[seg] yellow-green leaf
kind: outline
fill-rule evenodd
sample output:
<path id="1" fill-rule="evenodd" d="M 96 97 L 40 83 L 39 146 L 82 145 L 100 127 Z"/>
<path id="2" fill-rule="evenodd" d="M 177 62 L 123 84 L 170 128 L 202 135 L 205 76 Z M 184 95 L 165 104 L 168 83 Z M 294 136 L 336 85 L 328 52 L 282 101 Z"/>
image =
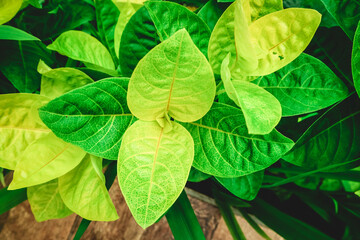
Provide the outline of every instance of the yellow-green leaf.
<path id="1" fill-rule="evenodd" d="M 129 83 L 127 99 L 130 111 L 137 117 L 142 120 L 150 121 L 162 118 L 168 114 L 175 119 L 180 121 L 187 122 L 195 121 L 205 115 L 212 105 L 215 95 L 215 82 L 213 73 L 210 66 L 205 57 L 195 45 L 186 30 L 182 29 L 177 32 L 172 36 L 154 48 L 139 62 L 132 75 Z"/>
<path id="2" fill-rule="evenodd" d="M 175 122 L 171 131 L 165 132 L 155 121 L 149 122 L 139 120 L 132 125 L 124 134 L 119 154 L 118 165 L 118 178 L 121 189 L 129 208 L 138 224 L 144 228 L 148 227 L 161 217 L 172 205 L 177 199 L 184 187 L 190 171 L 194 156 L 194 142 L 189 132 L 179 124 Z"/>
<path id="3" fill-rule="evenodd" d="M 264 16 L 273 12 L 279 11 L 283 9 L 283 0 L 250 0 L 251 14 L 251 21 L 254 21 Z"/>
<path id="4" fill-rule="evenodd" d="M 31 208 L 33 214 L 35 218 L 38 222 L 46 221 L 47 220 L 63 218 L 72 214 L 73 212 L 67 208 L 62 199 L 59 193 L 58 180 L 56 179 L 49 182 L 27 188 L 27 195 Z"/>
<path id="5" fill-rule="evenodd" d="M 73 169 L 79 164 L 86 154 L 82 149 L 71 144 L 65 142 L 53 135 L 52 133 L 35 141 L 27 147 L 20 157 L 14 173 L 13 180 L 9 186 L 9 190 L 17 189 L 41 184 L 49 181 L 61 176 Z"/>
<path id="6" fill-rule="evenodd" d="M 80 164 L 70 172 L 59 178 L 59 190 L 62 198 L 67 207 L 83 218 L 94 221 L 113 221 L 118 219 L 118 215 L 107 190 L 105 184 L 105 179 L 102 170 L 102 159 L 89 154 L 87 154 Z"/>
<path id="7" fill-rule="evenodd" d="M 5 23 L 11 20 L 16 14 L 20 9 L 21 6 L 23 2 L 23 0 L 0 0 L 0 25 Z"/>
<path id="8" fill-rule="evenodd" d="M 49 134 L 51 131 L 43 124 L 38 115 L 37 109 L 48 102 L 51 99 L 35 94 L 2 94 L 0 97 L 0 161 L 0 167 L 8 169 L 15 169 L 18 160 L 23 151 L 34 141 Z"/>
<path id="9" fill-rule="evenodd" d="M 280 121 L 282 113 L 281 112 L 281 104 L 274 96 L 261 87 L 250 82 L 236 79 L 231 79 L 231 74 L 228 66 L 229 64 L 230 55 L 229 53 L 222 63 L 221 75 L 227 95 L 242 109 L 246 122 L 249 134 L 257 134 L 261 135 L 270 133 Z"/>
<path id="10" fill-rule="evenodd" d="M 255 76 L 260 76 L 269 74 L 278 70 L 292 61 L 302 53 L 309 44 L 317 29 L 321 21 L 321 14 L 312 9 L 289 8 L 284 10 L 278 11 L 267 15 L 253 22 L 249 27 L 250 33 L 254 42 L 262 49 L 264 56 L 259 59 L 258 69 L 247 75 Z"/>

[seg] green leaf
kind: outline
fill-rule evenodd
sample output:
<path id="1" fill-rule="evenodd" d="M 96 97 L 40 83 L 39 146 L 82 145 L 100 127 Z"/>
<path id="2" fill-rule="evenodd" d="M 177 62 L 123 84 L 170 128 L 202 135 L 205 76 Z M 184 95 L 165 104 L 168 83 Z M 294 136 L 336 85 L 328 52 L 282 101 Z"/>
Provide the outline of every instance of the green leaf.
<path id="1" fill-rule="evenodd" d="M 0 0 L 0 25 L 5 23 L 11 20 L 16 14 L 20 9 L 22 4 L 23 0 Z"/>
<path id="2" fill-rule="evenodd" d="M 64 142 L 52 134 L 48 135 L 38 139 L 28 146 L 22 154 L 17 165 L 16 166 L 12 182 L 9 186 L 9 190 L 17 189 L 36 185 L 44 183 L 63 175 L 71 170 L 78 165 L 85 155 L 85 152 L 73 145 Z"/>
<path id="3" fill-rule="evenodd" d="M 25 2 L 28 2 L 33 6 L 37 8 L 42 8 L 43 3 L 44 5 L 45 0 L 25 0 Z"/>
<path id="4" fill-rule="evenodd" d="M 325 108 L 347 97 L 348 93 L 347 87 L 345 85 L 326 65 L 319 60 L 307 54 L 301 54 L 299 57 L 289 64 L 276 72 L 256 79 L 253 83 L 258 85 L 268 91 L 280 101 L 282 110 L 282 116 L 290 116 L 308 113 Z"/>
<path id="5" fill-rule="evenodd" d="M 184 239 L 189 240 L 205 240 L 205 236 L 197 219 L 186 193 L 184 189 L 176 201 L 166 213 L 166 218 L 167 220 L 173 235 L 175 239 L 179 239 L 180 240 Z"/>
<path id="6" fill-rule="evenodd" d="M 157 221 L 173 204 L 179 196 L 185 185 L 194 157 L 194 143 L 192 137 L 182 126 L 174 121 L 172 131 L 166 132 L 155 121 L 149 122 L 138 120 L 125 132 L 119 153 L 118 166 L 118 178 L 121 189 L 129 208 L 138 224 L 142 227 L 145 228 Z"/>
<path id="7" fill-rule="evenodd" d="M 193 182 L 200 182 L 205 180 L 211 177 L 211 176 L 196 169 L 197 168 L 192 167 L 189 174 L 188 181 Z"/>
<path id="8" fill-rule="evenodd" d="M 338 23 L 340 27 L 341 27 L 351 40 L 353 39 L 357 25 L 360 19 L 360 4 L 358 1 L 348 0 L 321 0 L 323 4 L 324 4 L 326 8 Z"/>
<path id="9" fill-rule="evenodd" d="M 241 110 L 232 106 L 220 103 L 215 103 L 210 110 L 203 118 L 194 123 L 183 124 L 191 134 L 195 143 L 195 156 L 193 166 L 202 172 L 219 177 L 232 178 L 247 175 L 264 169 L 276 162 L 279 158 L 292 148 L 294 144 L 291 140 L 285 137 L 275 130 L 266 135 L 250 135 L 247 130 L 244 117 Z"/>
<path id="10" fill-rule="evenodd" d="M 115 27 L 120 13 L 116 6 L 111 0 L 95 0 L 95 4 L 97 24 L 101 41 L 107 48 L 109 51 L 115 64 L 118 65 L 118 60 L 115 53 L 114 42 Z"/>
<path id="11" fill-rule="evenodd" d="M 217 2 L 217 0 L 209 0 L 200 10 L 197 15 L 207 24 L 211 31 L 213 30 L 218 20 L 221 16 L 225 10 L 228 6 L 228 4 L 224 3 Z"/>
<path id="12" fill-rule="evenodd" d="M 76 60 L 81 61 L 90 68 L 94 68 L 93 64 L 105 69 L 114 70 L 115 66 L 111 56 L 109 52 L 104 45 L 102 45 L 100 41 L 90 35 L 86 33 L 81 31 L 72 30 L 61 34 L 52 44 L 48 45 L 48 49 L 55 51 L 72 59 Z"/>
<path id="13" fill-rule="evenodd" d="M 58 69 L 53 69 L 49 71 L 42 73 L 41 84 L 41 88 L 40 95 L 42 95 L 51 98 L 55 98 L 60 96 L 73 89 L 75 89 L 90 83 L 94 82 L 90 77 L 81 71 L 76 69 L 70 68 L 56 68 Z"/>
<path id="14" fill-rule="evenodd" d="M 10 191 L 6 188 L 2 188 L 4 189 L 0 189 L 0 215 L 8 211 L 14 207 L 21 203 L 27 199 L 26 190 L 27 189 L 23 189 L 13 190 Z"/>
<path id="15" fill-rule="evenodd" d="M 351 64 L 352 66 L 352 72 L 354 84 L 356 90 L 359 96 L 360 96 L 360 22 L 359 20 L 359 24 L 355 34 L 353 47 Z"/>
<path id="16" fill-rule="evenodd" d="M 244 210 L 240 209 L 239 210 L 241 214 L 251 227 L 262 237 L 266 240 L 271 240 L 271 239 L 264 231 L 254 219 L 248 214 L 244 211 Z"/>
<path id="17" fill-rule="evenodd" d="M 295 59 L 303 52 L 310 42 L 316 31 L 321 21 L 321 15 L 316 10 L 296 8 L 290 8 L 269 14 L 259 19 L 250 25 L 249 28 L 252 38 L 260 47 L 263 52 L 256 70 L 252 71 L 250 75 L 255 76 L 261 76 L 269 74 L 276 71 L 285 66 Z"/>
<path id="18" fill-rule="evenodd" d="M 3 40 L 10 40 L 29 41 L 39 41 L 41 40 L 37 38 L 32 35 L 25 32 L 21 30 L 11 26 L 5 25 L 1 25 L 0 28 L 0 39 Z"/>
<path id="19" fill-rule="evenodd" d="M 180 30 L 171 37 L 151 50 L 139 63 L 134 71 L 130 80 L 127 99 L 129 108 L 134 115 L 140 119 L 148 121 L 156 120 L 160 121 L 168 114 L 175 119 L 184 122 L 189 122 L 197 120 L 204 116 L 211 106 L 215 96 L 215 80 L 210 66 L 205 57 L 196 47 L 192 41 L 188 33 L 184 30 Z"/>
<path id="20" fill-rule="evenodd" d="M 125 28 L 121 39 L 119 56 L 122 73 L 126 76 L 130 76 L 138 62 L 153 48 L 161 41 L 163 41 L 167 39 L 179 30 L 184 28 L 187 30 L 195 44 L 206 57 L 207 53 L 207 46 L 210 35 L 210 31 L 205 22 L 195 14 L 186 8 L 178 4 L 169 2 L 152 1 L 147 3 L 132 16 Z"/>
<path id="21" fill-rule="evenodd" d="M 27 188 L 27 194 L 28 198 L 31 208 L 33 214 L 34 214 L 36 221 L 40 222 L 53 219 L 57 219 L 66 217 L 72 214 L 72 211 L 67 208 L 64 203 L 59 193 L 58 180 L 56 179 L 49 182 L 31 187 Z"/>
<path id="22" fill-rule="evenodd" d="M 254 199 L 258 193 L 262 184 L 263 181 L 264 171 L 260 171 L 244 176 L 233 178 L 224 178 L 216 177 L 216 180 L 220 182 L 221 186 L 222 185 L 229 191 L 236 196 L 242 199 L 250 201 Z"/>
<path id="23" fill-rule="evenodd" d="M 283 10 L 283 0 L 250 0 L 251 16 L 251 18 L 252 22 L 270 13 L 278 11 Z"/>
<path id="24" fill-rule="evenodd" d="M 286 155 L 283 158 L 287 161 L 298 166 L 302 166 L 311 169 L 315 169 L 339 163 L 346 162 L 358 158 L 360 154 L 360 148 L 357 146 L 360 141 L 360 103 L 355 94 L 331 108 L 312 125 L 300 138 L 296 143 L 293 149 Z M 345 168 L 338 167 L 332 171 L 343 171 Z"/>
<path id="25" fill-rule="evenodd" d="M 354 193 L 356 194 L 356 195 L 360 197 L 360 190 Z"/>
<path id="26" fill-rule="evenodd" d="M 17 41 L 6 40 L 1 41 L 0 50 L 1 54 L 6 57 L 0 58 L 0 70 L 13 85 L 21 92 L 28 92 L 28 93 L 36 91 L 40 86 L 40 75 L 37 71 L 37 66 L 40 59 L 44 60 L 47 64 L 52 65 L 54 61 L 53 57 L 50 52 L 46 49 L 45 45 L 38 41 Z"/>
<path id="27" fill-rule="evenodd" d="M 221 75 L 227 95 L 241 108 L 245 118 L 249 134 L 267 134 L 271 132 L 279 122 L 281 118 L 281 106 L 279 101 L 271 94 L 262 88 L 254 84 L 247 81 L 235 79 L 231 79 L 231 73 L 229 68 L 230 58 L 230 52 L 222 63 L 221 70 Z"/>
<path id="28" fill-rule="evenodd" d="M 102 170 L 102 159 L 91 155 L 87 154 L 80 164 L 70 172 L 59 178 L 59 191 L 62 198 L 67 207 L 83 218 L 94 221 L 113 221 L 119 218 L 105 185 L 105 179 Z"/>
<path id="29" fill-rule="evenodd" d="M 40 138 L 49 135 L 51 131 L 42 123 L 37 113 L 37 109 L 41 106 L 47 103 L 50 99 L 34 94 L 0 94 L 0 136 L 1 134 L 0 143 L 0 167 L 8 169 L 15 169 L 16 165 L 22 154 L 28 146 L 30 144 Z"/>
<path id="30" fill-rule="evenodd" d="M 91 154 L 113 160 L 117 159 L 123 133 L 133 121 L 134 117 L 130 112 L 126 104 L 126 87 L 128 82 L 128 78 L 109 78 L 85 86 L 74 90 L 58 98 L 51 101 L 50 103 L 39 110 L 39 114 L 43 122 L 60 138 L 64 140 L 80 147 Z"/>

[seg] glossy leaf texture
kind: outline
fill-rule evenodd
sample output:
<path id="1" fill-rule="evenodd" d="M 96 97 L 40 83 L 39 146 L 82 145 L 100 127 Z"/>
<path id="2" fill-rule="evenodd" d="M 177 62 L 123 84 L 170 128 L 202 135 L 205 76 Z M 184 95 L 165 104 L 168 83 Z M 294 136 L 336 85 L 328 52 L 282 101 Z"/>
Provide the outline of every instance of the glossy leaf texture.
<path id="1" fill-rule="evenodd" d="M 60 138 L 67 142 L 71 143 L 80 147 L 91 154 L 113 160 L 117 159 L 122 136 L 125 131 L 132 122 L 134 118 L 127 106 L 126 101 L 126 90 L 128 82 L 128 78 L 110 78 L 95 82 L 69 92 L 54 100 L 39 110 L 39 114 L 43 122 Z"/>
<path id="2" fill-rule="evenodd" d="M 73 89 L 75 89 L 94 82 L 90 77 L 81 71 L 73 68 L 59 68 L 55 69 L 48 70 L 42 73 L 41 84 L 41 88 L 40 95 L 42 95 L 51 98 L 56 98 Z"/>
<path id="3" fill-rule="evenodd" d="M 233 178 L 224 178 L 216 177 L 216 180 L 222 185 L 229 191 L 236 196 L 242 199 L 250 201 L 254 199 L 257 195 L 259 191 L 263 181 L 264 171 L 260 171 L 251 174 L 239 177 Z"/>
<path id="4" fill-rule="evenodd" d="M 102 158 L 97 157 L 86 154 L 86 156 L 78 166 L 63 176 L 59 177 L 59 191 L 62 198 L 67 207 L 83 218 L 94 221 L 113 221 L 119 218 L 105 185 L 105 179 L 102 170 Z"/>
<path id="5" fill-rule="evenodd" d="M 7 25 L 1 25 L 0 28 L 0 39 L 3 40 L 9 40 L 28 41 L 40 41 L 40 39 L 36 38 L 36 37 L 21 30 L 11 26 Z"/>
<path id="6" fill-rule="evenodd" d="M 0 0 L 0 25 L 5 23 L 11 20 L 16 14 L 20 9 L 23 2 L 23 0 Z"/>
<path id="7" fill-rule="evenodd" d="M 69 209 L 67 208 L 62 199 L 59 193 L 58 180 L 56 179 L 49 182 L 27 188 L 27 195 L 31 208 L 31 210 L 35 217 L 36 221 L 40 222 L 53 219 L 57 219 L 66 217 L 74 213 Z"/>
<path id="8" fill-rule="evenodd" d="M 96 0 L 95 5 L 97 24 L 101 41 L 106 47 L 111 55 L 116 66 L 118 61 L 115 51 L 114 43 L 115 29 L 120 12 L 114 3 L 110 0 Z"/>
<path id="9" fill-rule="evenodd" d="M 268 92 L 262 88 L 250 82 L 236 79 L 231 79 L 231 73 L 229 67 L 230 53 L 224 60 L 221 67 L 221 75 L 227 95 L 241 108 L 245 118 L 249 134 L 267 134 L 271 132 L 279 122 L 281 118 L 281 106 L 278 100 Z"/>
<path id="10" fill-rule="evenodd" d="M 286 155 L 283 158 L 287 161 L 298 166 L 302 166 L 311 169 L 315 169 L 353 160 L 354 160 L 360 157 L 360 148 L 357 146 L 360 141 L 360 103 L 357 95 L 354 94 L 345 100 L 331 108 L 308 129 L 300 138 L 296 143 L 293 149 Z M 332 170 L 333 171 L 343 171 L 344 169 L 340 167 Z"/>
<path id="11" fill-rule="evenodd" d="M 133 73 L 130 80 L 127 98 L 129 108 L 136 117 L 142 120 L 150 121 L 164 118 L 168 114 L 175 119 L 184 122 L 189 122 L 197 120 L 204 116 L 211 106 L 215 96 L 215 80 L 210 66 L 206 58 L 195 45 L 186 30 L 182 29 L 150 51 L 139 63 Z"/>
<path id="12" fill-rule="evenodd" d="M 50 99 L 39 95 L 31 94 L 0 94 L 0 136 L 1 134 L 0 143 L 0 167 L 8 169 L 15 169 L 16 165 L 22 154 L 28 146 L 30 144 L 38 139 L 50 134 L 51 132 L 41 121 L 36 110 L 40 107 L 46 104 Z"/>
<path id="13" fill-rule="evenodd" d="M 323 63 L 319 60 L 307 54 L 302 54 L 291 63 L 272 74 L 260 77 L 252 82 L 268 91 L 278 99 L 281 104 L 282 112 L 282 116 L 291 116 L 303 114 L 319 110 L 327 107 L 335 103 L 344 99 L 348 96 L 348 90 L 344 83 Z"/>
<path id="14" fill-rule="evenodd" d="M 88 34 L 84 32 L 75 30 L 71 30 L 61 34 L 52 44 L 48 45 L 48 49 L 55 51 L 72 59 L 84 62 L 84 64 L 91 68 L 93 65 L 103 67 L 101 68 L 107 69 L 114 70 L 115 66 L 111 56 L 109 52 L 103 44 L 95 38 Z"/>
<path id="15" fill-rule="evenodd" d="M 54 63 L 54 59 L 49 50 L 47 50 L 45 45 L 39 41 L 17 41 L 6 40 L 1 41 L 0 50 L 1 54 L 6 57 L 0 58 L 0 70 L 9 81 L 21 92 L 25 92 L 30 93 L 36 91 L 40 86 L 40 75 L 37 71 L 37 66 L 40 59 L 44 60 L 48 65 L 52 65 Z"/>
<path id="16" fill-rule="evenodd" d="M 247 175 L 264 169 L 276 162 L 278 160 L 293 147 L 294 143 L 290 140 L 275 130 L 266 135 L 249 135 L 247 129 L 243 113 L 240 109 L 223 103 L 214 103 L 211 109 L 203 118 L 196 122 L 183 124 L 193 137 L 195 145 L 195 156 L 193 166 L 202 172 L 219 177 L 229 178 Z"/>
<path id="17" fill-rule="evenodd" d="M 299 56 L 303 52 L 310 42 L 316 31 L 321 21 L 321 15 L 316 10 L 296 8 L 290 8 L 269 14 L 257 20 L 249 26 L 250 32 L 254 42 L 258 44 L 263 51 L 263 55 L 259 60 L 258 68 L 251 73 L 252 76 L 261 76 L 269 74 L 276 71 L 285 66 Z"/>
<path id="18" fill-rule="evenodd" d="M 186 8 L 178 4 L 170 2 L 152 1 L 147 3 L 133 15 L 124 30 L 121 41 L 119 57 L 122 71 L 125 76 L 130 76 L 138 62 L 154 47 L 161 41 L 163 41 L 167 39 L 179 30 L 184 28 L 187 30 L 195 44 L 206 57 L 207 55 L 207 46 L 210 35 L 210 31 L 205 22 L 195 14 Z M 129 47 L 133 50 L 128 51 Z"/>
<path id="19" fill-rule="evenodd" d="M 338 23 L 340 27 L 341 27 L 351 40 L 353 39 L 356 29 L 358 23 L 360 19 L 360 4 L 358 1 L 348 0 L 321 0 L 323 4 L 324 4 L 326 8 L 335 19 Z"/>
<path id="20" fill-rule="evenodd" d="M 352 73 L 354 84 L 356 90 L 358 95 L 360 96 L 360 20 L 359 23 L 354 39 L 352 54 L 351 64 L 352 66 Z"/>
<path id="21" fill-rule="evenodd" d="M 48 135 L 38 139 L 29 145 L 21 155 L 15 169 L 13 179 L 9 186 L 9 190 L 22 188 L 36 185 L 44 183 L 61 176 L 73 169 L 78 165 L 85 155 L 85 152 L 79 148 L 71 144 L 64 142 L 52 134 Z"/>
<path id="22" fill-rule="evenodd" d="M 278 11 L 283 10 L 283 0 L 250 0 L 249 3 L 250 3 L 251 15 L 251 20 L 252 22 L 270 13 Z"/>
<path id="23" fill-rule="evenodd" d="M 149 122 L 139 120 L 132 125 L 126 132 L 124 136 L 119 154 L 118 165 L 118 176 L 120 187 L 131 212 L 137 222 L 141 227 L 146 228 L 156 221 L 169 209 L 179 196 L 183 189 L 187 180 L 194 156 L 194 143 L 191 136 L 184 127 L 177 123 L 173 123 L 173 127 L 172 131 L 166 132 L 155 121 Z"/>

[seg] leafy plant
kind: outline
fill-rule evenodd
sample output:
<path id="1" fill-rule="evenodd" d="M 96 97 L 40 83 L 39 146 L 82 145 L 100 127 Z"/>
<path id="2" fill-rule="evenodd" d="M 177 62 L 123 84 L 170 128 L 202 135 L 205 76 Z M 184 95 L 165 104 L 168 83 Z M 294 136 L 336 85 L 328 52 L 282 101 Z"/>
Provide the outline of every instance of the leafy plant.
<path id="1" fill-rule="evenodd" d="M 320 1 L 274 0 L 268 1 L 250 0 L 194 2 L 188 0 L 184 6 L 174 2 L 101 0 L 89 1 L 0 1 L 0 25 L 0 43 L 0 49 L 4 56 L 0 57 L 0 167 L 14 172 L 10 186 L 1 190 L 2 213 L 24 200 L 24 187 L 36 221 L 67 217 L 73 212 L 84 218 L 75 237 L 80 238 L 90 221 L 112 221 L 119 218 L 108 192 L 117 174 L 119 184 L 128 206 L 138 224 L 145 229 L 165 215 L 176 239 L 205 239 L 183 188 L 190 181 L 209 189 L 225 220 L 234 239 L 245 239 L 244 235 L 234 215 L 233 208 L 238 208 L 248 222 L 264 239 L 269 239 L 248 213 L 253 214 L 284 237 L 291 239 L 355 239 L 360 235 L 355 223 L 359 218 L 359 135 L 359 104 L 360 74 L 360 37 L 359 28 L 360 5 L 351 1 Z M 328 49 L 338 40 L 325 40 L 333 29 L 353 41 L 352 55 L 339 60 L 339 53 Z M 307 219 L 299 213 L 289 213 L 290 208 L 302 210 L 317 217 Z M 352 76 L 345 70 L 347 61 L 351 62 Z M 343 224 L 335 230 L 323 227 L 336 225 L 340 220 Z M 318 196 L 326 204 L 310 199 L 308 195 Z M 198 7 L 194 12 L 185 7 L 189 4 Z M 43 27 L 46 21 L 54 24 L 54 28 Z M 291 207 L 279 207 L 278 201 Z"/>

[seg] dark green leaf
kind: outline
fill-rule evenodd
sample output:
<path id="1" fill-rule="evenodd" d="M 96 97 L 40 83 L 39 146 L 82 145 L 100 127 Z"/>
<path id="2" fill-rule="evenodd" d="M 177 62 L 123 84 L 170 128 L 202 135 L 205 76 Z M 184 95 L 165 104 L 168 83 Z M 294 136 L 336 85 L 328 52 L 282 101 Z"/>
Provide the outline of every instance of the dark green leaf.
<path id="1" fill-rule="evenodd" d="M 189 178 L 188 176 L 188 181 L 193 182 L 200 182 L 205 180 L 211 177 L 211 176 L 196 169 L 197 168 L 192 167 L 190 171 Z"/>
<path id="2" fill-rule="evenodd" d="M 207 24 L 211 31 L 212 30 L 213 30 L 215 26 L 215 25 L 222 14 L 229 5 L 229 4 L 224 3 L 220 3 L 215 0 L 209 0 L 200 10 L 197 15 Z"/>
<path id="3" fill-rule="evenodd" d="M 7 188 L 4 188 L 0 190 L 0 215 L 8 211 L 12 208 L 16 206 L 27 199 L 26 191 L 25 187 L 24 189 L 12 190 L 7 190 Z"/>
<path id="4" fill-rule="evenodd" d="M 352 72 L 354 84 L 356 90 L 359 96 L 360 96 L 360 20 L 359 23 L 354 39 L 354 41 L 352 55 Z"/>

